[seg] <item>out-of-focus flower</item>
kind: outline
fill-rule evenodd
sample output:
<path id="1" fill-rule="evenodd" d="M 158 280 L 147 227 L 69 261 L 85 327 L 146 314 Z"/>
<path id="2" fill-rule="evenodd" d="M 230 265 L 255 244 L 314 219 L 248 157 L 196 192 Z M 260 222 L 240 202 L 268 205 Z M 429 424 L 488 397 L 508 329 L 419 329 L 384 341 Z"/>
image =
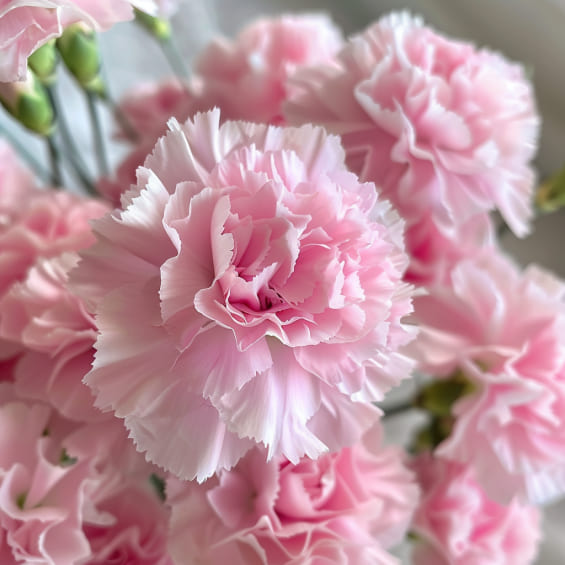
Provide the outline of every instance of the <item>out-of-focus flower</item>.
<path id="1" fill-rule="evenodd" d="M 170 479 L 167 485 L 168 503 L 172 508 L 170 543 L 171 556 L 180 565 L 187 554 L 208 564 L 220 564 L 227 554 L 231 563 L 254 565 L 306 564 L 324 562 L 346 565 L 358 565 L 397 563 L 385 550 L 399 541 L 405 533 L 418 500 L 418 491 L 411 473 L 402 465 L 400 450 L 381 448 L 378 428 L 365 437 L 362 443 L 336 453 L 324 455 L 316 461 L 304 459 L 294 466 L 286 460 L 274 459 L 267 462 L 265 449 L 254 448 L 232 470 L 221 472 L 219 476 L 201 484 Z"/>
<path id="2" fill-rule="evenodd" d="M 0 19 L 3 23 L 0 27 L 0 82 L 10 82 L 24 79 L 26 75 L 27 59 L 33 52 L 53 38 L 59 37 L 63 32 L 64 28 L 76 22 L 83 22 L 94 30 L 99 31 L 106 30 L 116 23 L 133 19 L 133 6 L 152 14 L 158 14 L 160 4 L 169 4 L 164 0 L 139 0 L 135 1 L 123 0 L 4 0 L 0 5 Z"/>
<path id="3" fill-rule="evenodd" d="M 71 194 L 52 190 L 44 191 L 37 189 L 33 195 L 26 199 L 26 205 L 18 210 L 14 208 L 9 222 L 5 225 L 0 226 L 0 297 L 9 289 L 12 284 L 25 278 L 27 271 L 35 262 L 38 257 L 54 257 L 66 251 L 77 251 L 91 244 L 94 240 L 89 223 L 91 219 L 102 216 L 107 210 L 107 206 L 96 200 L 81 198 Z"/>
<path id="4" fill-rule="evenodd" d="M 94 398 L 89 388 L 81 382 L 84 376 L 90 369 L 94 353 L 93 347 L 96 335 L 93 317 L 86 312 L 80 300 L 65 288 L 69 270 L 76 265 L 78 257 L 72 253 L 67 253 L 52 259 L 40 259 L 29 271 L 25 281 L 15 283 L 0 302 L 0 337 L 21 347 L 22 353 L 14 369 L 15 389 L 20 396 L 49 402 L 63 415 L 74 420 L 84 421 L 109 417 L 93 407 Z"/>
<path id="5" fill-rule="evenodd" d="M 459 463 L 436 459 L 423 455 L 418 458 L 414 464 L 419 476 L 423 496 L 411 526 L 415 535 L 413 558 L 414 565 L 527 565 L 533 563 L 538 551 L 538 544 L 541 537 L 540 526 L 540 514 L 536 508 L 522 505 L 514 500 L 507 506 L 502 506 L 489 499 L 475 480 L 471 469 Z"/>
<path id="6" fill-rule="evenodd" d="M 216 39 L 200 54 L 195 63 L 195 72 L 202 81 L 201 110 L 210 109 L 217 105 L 222 111 L 223 119 L 237 119 L 278 124 L 282 122 L 282 103 L 287 97 L 285 85 L 288 78 L 301 66 L 327 61 L 336 53 L 343 43 L 342 35 L 325 14 L 306 14 L 302 15 L 287 15 L 272 19 L 260 19 L 245 27 L 233 42 L 226 39 Z"/>
<path id="7" fill-rule="evenodd" d="M 348 42 L 332 63 L 301 70 L 289 81 L 290 102 L 285 106 L 285 117 L 292 123 L 315 122 L 341 135 L 351 169 L 363 180 L 374 181 L 407 222 L 407 247 L 410 254 L 420 243 L 411 239 L 412 227 L 430 219 L 444 236 L 446 246 L 458 246 L 465 236 L 458 229 L 474 216 L 497 208 L 516 234 L 525 236 L 532 211 L 531 200 L 534 184 L 534 174 L 529 164 L 535 150 L 539 123 L 532 90 L 521 67 L 485 50 L 477 51 L 472 45 L 446 38 L 423 26 L 422 21 L 403 12 L 385 17 Z"/>
<path id="8" fill-rule="evenodd" d="M 84 254 L 74 278 L 74 288 L 95 310 L 99 333 L 95 363 L 86 380 L 97 396 L 96 405 L 123 418 L 138 446 L 153 461 L 185 479 L 204 479 L 220 469 L 232 467 L 253 444 L 265 444 L 270 457 L 281 455 L 295 463 L 304 455 L 313 457 L 355 442 L 380 414 L 372 404 L 409 373 L 412 362 L 397 350 L 412 338 L 412 332 L 400 319 L 411 311 L 411 288 L 401 281 L 407 258 L 402 249 L 402 224 L 387 202 L 378 201 L 374 185 L 359 183 L 356 176 L 346 170 L 339 140 L 314 127 L 284 129 L 240 122 L 220 123 L 219 110 L 180 125 L 174 121 L 138 174 L 138 187 L 126 195 L 123 208 L 92 224 L 98 242 Z"/>
<path id="9" fill-rule="evenodd" d="M 473 391 L 459 399 L 453 406 L 455 424 L 450 436 L 436 449 L 439 455 L 466 463 L 475 469 L 477 480 L 492 499 L 505 504 L 516 495 L 537 504 L 565 493 L 565 454 L 562 448 L 565 442 L 565 285 L 541 269 L 530 267 L 523 273 L 503 256 L 490 252 L 472 261 L 464 261 L 453 270 L 449 284 L 430 288 L 430 294 L 415 299 L 415 312 L 422 331 L 413 349 L 422 371 L 435 377 L 446 378 L 458 371 L 471 383 Z"/>

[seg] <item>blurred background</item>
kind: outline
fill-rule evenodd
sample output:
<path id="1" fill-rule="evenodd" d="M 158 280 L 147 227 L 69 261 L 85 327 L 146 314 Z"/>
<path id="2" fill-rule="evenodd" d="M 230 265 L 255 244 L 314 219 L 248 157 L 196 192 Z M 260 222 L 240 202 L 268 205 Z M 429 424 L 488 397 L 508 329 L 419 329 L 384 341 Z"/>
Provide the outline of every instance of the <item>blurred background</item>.
<path id="1" fill-rule="evenodd" d="M 565 165 L 565 0 L 272 0 L 183 0 L 179 11 L 173 20 L 177 43 L 188 62 L 216 34 L 232 36 L 250 20 L 259 16 L 287 12 L 326 11 L 347 35 L 360 31 L 381 15 L 392 10 L 408 10 L 423 16 L 427 24 L 446 34 L 501 52 L 507 57 L 524 64 L 532 76 L 543 121 L 539 152 L 536 162 L 541 179 Z M 100 37 L 110 87 L 115 98 L 139 82 L 170 74 L 170 70 L 161 52 L 144 31 L 133 24 L 120 24 Z M 523 263 L 535 262 L 553 270 L 565 277 L 565 256 L 561 247 L 565 239 L 565 212 L 538 217 L 532 236 L 520 242 L 507 233 L 503 242 L 505 247 Z M 544 543 L 537 563 L 541 565 L 565 565 L 565 502 L 551 506 L 546 510 Z M 45 149 L 42 143 L 19 128 L 2 112 L 0 116 L 0 126 L 19 139 L 40 158 L 46 161 Z M 63 88 L 61 92 L 68 116 L 86 116 L 84 101 L 74 86 L 64 84 L 68 79 L 62 75 Z M 91 136 L 86 129 L 86 120 L 71 120 L 78 146 L 87 160 L 92 153 Z M 395 418 L 389 427 L 391 437 L 397 439 L 406 435 L 406 426 Z M 105 115 L 105 125 L 109 136 L 111 132 L 109 115 Z M 121 155 L 118 147 L 111 156 L 116 163 Z M 404 563 L 409 564 L 409 558 L 403 555 Z"/>

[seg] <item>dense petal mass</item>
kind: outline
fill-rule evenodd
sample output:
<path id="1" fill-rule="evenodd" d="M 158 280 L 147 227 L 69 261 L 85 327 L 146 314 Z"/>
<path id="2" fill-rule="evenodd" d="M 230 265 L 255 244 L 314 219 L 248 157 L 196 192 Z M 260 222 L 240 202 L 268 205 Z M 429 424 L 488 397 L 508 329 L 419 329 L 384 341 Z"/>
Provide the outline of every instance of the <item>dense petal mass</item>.
<path id="1" fill-rule="evenodd" d="M 513 499 L 506 507 L 489 500 L 476 481 L 471 468 L 461 464 L 432 458 L 423 454 L 414 463 L 422 489 L 422 497 L 412 525 L 415 538 L 413 561 L 414 565 L 477 565 L 483 563 L 498 565 L 528 565 L 534 562 L 541 536 L 540 525 L 540 512 L 536 508 L 524 505 Z"/>
<path id="2" fill-rule="evenodd" d="M 514 232 L 521 237 L 527 233 L 532 212 L 531 200 L 534 184 L 534 174 L 529 163 L 535 152 L 539 123 L 532 90 L 521 67 L 492 52 L 475 49 L 472 45 L 444 37 L 423 25 L 420 19 L 403 12 L 383 17 L 361 34 L 353 37 L 332 62 L 302 69 L 289 80 L 289 99 L 284 112 L 289 123 L 317 122 L 342 137 L 350 167 L 364 180 L 374 181 L 407 222 L 407 249 L 414 258 L 409 275 L 416 281 L 430 277 L 429 259 L 451 262 L 460 245 L 470 246 L 469 238 L 481 239 L 482 230 L 468 221 L 497 208 Z M 432 221 L 433 226 L 421 226 Z"/>
<path id="3" fill-rule="evenodd" d="M 422 329 L 414 350 L 422 371 L 435 377 L 447 378 L 457 372 L 472 384 L 472 392 L 463 396 L 453 406 L 455 424 L 450 436 L 438 446 L 440 456 L 464 462 L 474 468 L 477 480 L 492 499 L 505 503 L 516 496 L 534 503 L 546 502 L 565 493 L 565 458 L 561 447 L 565 440 L 565 285 L 550 274 L 532 266 L 522 272 L 503 256 L 486 253 L 480 259 L 462 262 L 452 273 L 449 286 L 433 287 L 428 295 L 416 298 L 415 309 Z"/>
<path id="4" fill-rule="evenodd" d="M 315 461 L 304 457 L 294 465 L 287 460 L 278 458 L 267 462 L 263 448 L 253 448 L 231 471 L 223 471 L 203 484 L 183 482 L 171 477 L 167 483 L 168 503 L 171 507 L 170 552 L 175 564 L 184 565 L 187 556 L 211 565 L 219 565 L 228 555 L 231 563 L 250 565 L 308 565 L 316 563 L 330 563 L 338 565 L 392 565 L 398 562 L 386 550 L 400 541 L 407 531 L 419 494 L 413 474 L 403 466 L 401 451 L 381 447 L 380 429 L 376 426 L 359 444 L 322 457 Z"/>
<path id="5" fill-rule="evenodd" d="M 97 405 L 124 418 L 140 448 L 154 461 L 184 478 L 206 478 L 218 469 L 231 467 L 255 442 L 266 446 L 270 457 L 282 455 L 294 462 L 307 453 L 311 458 L 356 440 L 380 413 L 371 404 L 408 374 L 412 364 L 397 351 L 413 336 L 400 319 L 411 311 L 411 289 L 401 281 L 407 262 L 402 246 L 402 225 L 387 203 L 379 201 L 371 183 L 361 183 L 346 169 L 340 141 L 317 128 L 278 128 L 239 122 L 220 123 L 219 111 L 212 111 L 182 125 L 173 121 L 138 174 L 138 186 L 123 198 L 124 208 L 93 224 L 98 243 L 86 252 L 74 276 L 74 287 L 95 309 L 99 334 L 95 364 L 86 380 L 97 395 Z M 202 440 L 202 429 L 218 431 L 215 441 Z M 357 414 L 342 405 L 353 402 L 360 407 Z M 327 354 L 336 363 L 333 368 L 322 358 Z"/>

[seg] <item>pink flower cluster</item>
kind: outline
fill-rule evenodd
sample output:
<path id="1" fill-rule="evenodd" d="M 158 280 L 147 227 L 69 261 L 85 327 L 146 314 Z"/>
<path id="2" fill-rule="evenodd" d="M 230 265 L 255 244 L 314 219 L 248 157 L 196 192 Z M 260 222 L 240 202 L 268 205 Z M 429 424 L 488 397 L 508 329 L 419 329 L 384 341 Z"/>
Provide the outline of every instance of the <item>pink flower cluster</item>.
<path id="1" fill-rule="evenodd" d="M 565 284 L 536 266 L 523 271 L 501 255 L 489 213 L 497 210 L 517 235 L 526 235 L 532 214 L 533 158 L 539 126 L 532 89 L 521 67 L 491 52 L 441 36 L 408 13 L 388 15 L 346 42 L 325 15 L 286 16 L 252 22 L 234 40 L 216 39 L 197 56 L 192 80 L 171 79 L 134 89 L 119 107 L 135 134 L 133 150 L 110 177 L 94 179 L 101 200 L 38 186 L 7 145 L 0 142 L 0 562 L 48 565 L 220 565 L 392 565 L 399 562 L 389 552 L 411 531 L 416 565 L 525 565 L 535 558 L 540 535 L 538 510 L 532 506 L 565 494 Z M 30 53 L 75 21 L 99 31 L 133 16 L 133 8 L 166 15 L 176 1 L 0 1 L 0 81 L 22 77 Z M 414 445 L 421 451 L 408 470 L 400 449 L 383 447 L 380 401 L 415 369 L 429 378 L 417 400 L 430 417 Z"/>

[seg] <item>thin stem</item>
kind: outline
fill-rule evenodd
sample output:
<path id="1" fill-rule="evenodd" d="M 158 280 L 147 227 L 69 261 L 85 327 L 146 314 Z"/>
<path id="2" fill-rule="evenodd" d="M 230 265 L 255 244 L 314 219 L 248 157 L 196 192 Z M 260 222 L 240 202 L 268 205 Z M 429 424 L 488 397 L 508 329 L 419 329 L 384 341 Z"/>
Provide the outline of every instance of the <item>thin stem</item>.
<path id="1" fill-rule="evenodd" d="M 8 142 L 27 163 L 39 178 L 46 184 L 53 184 L 54 182 L 51 172 L 46 169 L 40 161 L 36 159 L 21 141 L 15 136 L 8 133 L 7 131 L 0 127 L 0 137 L 4 137 Z"/>
<path id="2" fill-rule="evenodd" d="M 101 123 L 96 102 L 96 95 L 91 92 L 86 92 L 87 101 L 93 132 L 95 151 L 99 172 L 101 176 L 107 176 L 109 173 L 109 169 Z"/>
<path id="3" fill-rule="evenodd" d="M 51 174 L 52 184 L 56 187 L 62 187 L 62 181 L 61 156 L 53 136 L 52 134 L 45 138 L 48 146 L 51 168 Z"/>
<path id="4" fill-rule="evenodd" d="M 159 43 L 168 62 L 171 68 L 177 77 L 182 80 L 188 80 L 190 75 L 185 62 L 173 38 L 159 40 Z"/>
<path id="5" fill-rule="evenodd" d="M 75 174 L 82 183 L 89 194 L 96 194 L 96 191 L 90 178 L 87 172 L 88 170 L 79 153 L 76 152 L 75 147 L 76 145 L 72 137 L 58 98 L 56 90 L 53 86 L 48 86 L 47 91 L 54 110 L 58 129 L 62 140 L 64 153 L 70 163 Z"/>

